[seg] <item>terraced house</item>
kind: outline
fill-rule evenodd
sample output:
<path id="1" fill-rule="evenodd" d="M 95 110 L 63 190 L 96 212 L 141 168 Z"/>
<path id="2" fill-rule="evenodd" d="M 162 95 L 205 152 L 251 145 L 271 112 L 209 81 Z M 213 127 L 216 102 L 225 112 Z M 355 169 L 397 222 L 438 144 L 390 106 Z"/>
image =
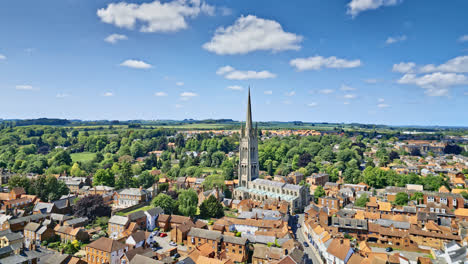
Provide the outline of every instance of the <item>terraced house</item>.
<path id="1" fill-rule="evenodd" d="M 120 259 L 127 250 L 128 252 L 128 247 L 124 244 L 115 240 L 106 237 L 102 237 L 97 240 L 91 243 L 85 247 L 86 257 L 86 261 L 90 264 L 100 264 L 104 263 L 115 264 L 120 264 Z"/>

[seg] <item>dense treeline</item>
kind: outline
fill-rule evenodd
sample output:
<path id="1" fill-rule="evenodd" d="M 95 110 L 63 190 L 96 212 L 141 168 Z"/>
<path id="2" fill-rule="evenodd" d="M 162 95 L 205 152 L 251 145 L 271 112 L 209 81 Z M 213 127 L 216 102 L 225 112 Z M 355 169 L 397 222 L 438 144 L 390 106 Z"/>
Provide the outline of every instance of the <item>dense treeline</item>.
<path id="1" fill-rule="evenodd" d="M 145 128 L 103 127 L 85 128 L 75 127 L 26 126 L 22 127 L 5 127 L 0 130 L 0 168 L 6 168 L 13 172 L 21 174 L 33 173 L 47 175 L 64 173 L 74 176 L 94 176 L 93 184 L 113 186 L 118 188 L 143 186 L 150 187 L 156 179 L 155 174 L 151 172 L 155 169 L 173 179 L 183 176 L 199 177 L 204 174 L 213 174 L 208 179 L 207 186 L 220 186 L 224 180 L 235 179 L 238 160 L 235 154 L 239 143 L 239 135 L 221 136 L 208 133 L 198 134 L 188 138 L 173 129 L 159 128 L 155 129 Z M 431 190 L 447 183 L 442 175 L 423 178 L 416 175 L 399 175 L 394 172 L 379 169 L 393 163 L 401 163 L 400 155 L 420 155 L 420 153 L 406 153 L 396 150 L 390 145 L 398 140 L 390 134 L 382 136 L 375 133 L 368 133 L 351 138 L 347 132 L 343 135 L 273 137 L 259 142 L 259 168 L 270 175 L 286 175 L 296 170 L 308 176 L 313 173 L 324 172 L 330 174 L 331 181 L 337 181 L 341 176 L 345 182 L 353 183 L 364 182 L 378 188 L 393 185 L 401 186 L 407 183 L 421 183 Z M 377 161 L 363 155 L 372 147 L 377 147 Z M 450 145 L 446 152 L 466 154 L 460 146 Z M 83 153 L 92 154 L 87 158 L 76 158 Z M 39 193 L 32 188 L 29 193 Z M 161 151 L 156 154 L 148 154 L 154 151 Z"/>

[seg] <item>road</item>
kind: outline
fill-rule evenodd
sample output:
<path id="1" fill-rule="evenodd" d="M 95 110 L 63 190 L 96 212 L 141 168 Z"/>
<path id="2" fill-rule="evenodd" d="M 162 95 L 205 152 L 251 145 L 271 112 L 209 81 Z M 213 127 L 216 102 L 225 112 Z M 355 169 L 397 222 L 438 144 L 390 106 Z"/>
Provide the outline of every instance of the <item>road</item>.
<path id="1" fill-rule="evenodd" d="M 304 225 L 304 214 L 298 214 L 296 220 L 295 224 L 293 224 L 292 228 L 295 233 L 296 237 L 297 240 L 303 245 L 304 242 L 307 242 L 309 245 L 309 247 L 304 247 L 304 252 L 308 257 L 307 261 L 305 262 L 309 264 L 311 263 L 315 264 L 319 264 L 323 263 L 320 258 L 319 254 L 312 247 L 304 235 L 303 229 Z M 297 229 L 297 223 L 300 223 L 301 227 Z"/>

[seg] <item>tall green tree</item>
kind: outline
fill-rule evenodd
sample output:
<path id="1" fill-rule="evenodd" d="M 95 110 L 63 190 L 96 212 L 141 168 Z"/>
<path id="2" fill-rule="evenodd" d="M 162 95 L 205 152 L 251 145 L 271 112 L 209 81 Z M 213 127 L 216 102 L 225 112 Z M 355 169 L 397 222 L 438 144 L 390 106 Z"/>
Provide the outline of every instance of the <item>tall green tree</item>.
<path id="1" fill-rule="evenodd" d="M 224 212 L 222 204 L 212 195 L 209 198 L 203 201 L 200 206 L 200 216 L 203 218 L 219 218 L 224 216 Z"/>
<path id="2" fill-rule="evenodd" d="M 196 192 L 192 189 L 186 189 L 188 190 L 184 190 L 179 194 L 178 199 L 178 204 L 179 202 L 178 208 L 179 212 L 183 215 L 193 217 L 196 215 L 197 211 L 198 200 L 198 196 Z"/>
<path id="3" fill-rule="evenodd" d="M 160 193 L 152 200 L 151 204 L 155 207 L 161 207 L 164 211 L 165 214 L 171 214 L 175 212 L 176 210 L 176 202 L 171 196 L 161 193 Z"/>

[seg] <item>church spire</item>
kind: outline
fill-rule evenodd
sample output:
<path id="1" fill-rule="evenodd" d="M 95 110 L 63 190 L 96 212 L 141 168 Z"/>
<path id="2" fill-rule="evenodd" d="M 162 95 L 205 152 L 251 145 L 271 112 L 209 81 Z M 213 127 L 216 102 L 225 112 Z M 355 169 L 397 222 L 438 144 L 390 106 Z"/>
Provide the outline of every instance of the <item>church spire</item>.
<path id="1" fill-rule="evenodd" d="M 244 134 L 249 135 L 250 135 L 252 131 L 253 127 L 252 122 L 251 103 L 250 92 L 250 87 L 249 85 L 248 94 L 248 99 L 246 123 L 245 129 L 246 133 Z"/>

